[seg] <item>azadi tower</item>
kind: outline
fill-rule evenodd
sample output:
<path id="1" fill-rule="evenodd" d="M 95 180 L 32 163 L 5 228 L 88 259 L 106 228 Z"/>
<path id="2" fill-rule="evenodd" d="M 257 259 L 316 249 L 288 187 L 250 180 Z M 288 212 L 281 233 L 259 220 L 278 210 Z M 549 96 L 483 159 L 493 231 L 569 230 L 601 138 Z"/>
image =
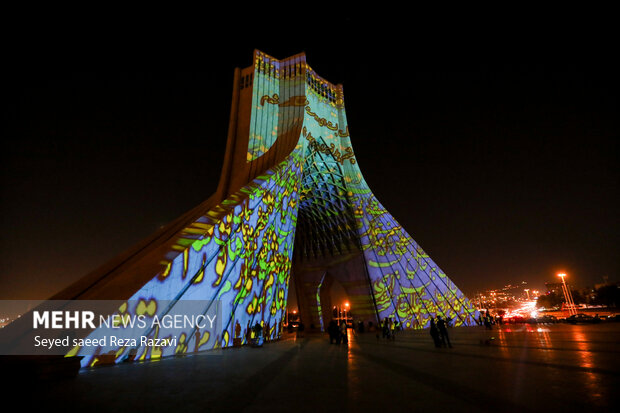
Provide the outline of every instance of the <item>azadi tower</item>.
<path id="1" fill-rule="evenodd" d="M 345 111 L 342 86 L 329 83 L 311 70 L 303 53 L 280 60 L 255 50 L 253 66 L 235 70 L 231 113 L 225 158 L 217 192 L 205 201 L 138 245 L 77 282 L 51 299 L 60 300 L 132 300 L 141 304 L 122 311 L 156 311 L 158 301 L 220 300 L 223 320 L 220 334 L 183 333 L 182 346 L 162 352 L 150 347 L 133 349 L 136 359 L 145 360 L 172 354 L 232 346 L 234 338 L 240 337 L 244 343 L 246 329 L 259 322 L 273 339 L 279 336 L 286 311 L 289 281 L 294 278 L 301 317 L 305 326 L 323 330 L 331 317 L 330 286 L 339 282 L 348 296 L 355 319 L 374 322 L 392 317 L 405 328 L 423 328 L 429 325 L 431 316 L 441 315 L 453 319 L 456 326 L 474 324 L 477 314 L 472 304 L 437 265 L 385 209 L 366 185 L 353 150 Z M 114 354 L 118 362 L 130 349 L 105 348 L 100 353 Z M 92 355 L 84 358 L 83 365 L 97 364 L 102 359 Z M 153 337 L 170 335 L 157 330 L 150 333 Z M 78 347 L 71 354 L 81 354 Z"/>

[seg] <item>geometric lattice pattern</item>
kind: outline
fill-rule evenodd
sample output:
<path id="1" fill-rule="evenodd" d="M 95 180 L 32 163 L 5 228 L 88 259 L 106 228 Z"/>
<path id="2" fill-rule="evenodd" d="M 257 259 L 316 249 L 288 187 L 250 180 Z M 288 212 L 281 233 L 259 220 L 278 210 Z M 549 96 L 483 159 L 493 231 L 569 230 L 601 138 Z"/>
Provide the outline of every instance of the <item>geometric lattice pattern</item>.
<path id="1" fill-rule="evenodd" d="M 454 320 L 455 325 L 475 323 L 476 312 L 472 304 L 410 236 L 382 206 L 372 193 L 363 178 L 352 149 L 343 101 L 342 89 L 321 79 L 306 65 L 301 72 L 305 73 L 306 89 L 304 95 L 288 97 L 287 102 L 293 101 L 304 106 L 304 122 L 301 135 L 304 146 L 304 167 L 301 185 L 295 253 L 311 257 L 322 255 L 339 256 L 353 248 L 361 248 L 366 263 L 377 313 L 380 319 L 387 317 L 397 320 L 405 327 L 427 327 L 431 317 L 441 314 Z M 263 100 L 275 105 L 283 103 L 276 95 L 266 96 Z"/>

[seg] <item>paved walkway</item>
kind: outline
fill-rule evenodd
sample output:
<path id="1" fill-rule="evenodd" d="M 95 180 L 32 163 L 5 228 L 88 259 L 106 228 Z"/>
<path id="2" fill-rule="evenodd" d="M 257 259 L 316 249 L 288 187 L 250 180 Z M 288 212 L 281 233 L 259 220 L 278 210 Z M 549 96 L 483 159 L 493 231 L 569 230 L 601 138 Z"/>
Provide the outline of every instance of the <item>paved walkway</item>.
<path id="1" fill-rule="evenodd" d="M 37 383 L 27 386 L 29 395 L 23 400 L 34 404 L 39 410 L 64 405 L 63 412 L 122 411 L 138 412 L 277 411 L 381 411 L 390 412 L 426 410 L 446 412 L 491 411 L 495 412 L 526 411 L 611 411 L 617 404 L 620 387 L 620 323 L 594 325 L 506 326 L 489 332 L 482 327 L 449 329 L 453 349 L 433 347 L 428 331 L 401 332 L 393 343 L 377 339 L 374 333 L 352 335 L 348 346 L 330 345 L 326 337 L 313 335 L 266 344 L 262 349 L 245 347 L 224 350 L 218 355 L 203 354 L 167 359 L 157 362 L 126 364 L 83 370 L 76 379 Z M 7 397 L 24 397 L 13 393 Z"/>

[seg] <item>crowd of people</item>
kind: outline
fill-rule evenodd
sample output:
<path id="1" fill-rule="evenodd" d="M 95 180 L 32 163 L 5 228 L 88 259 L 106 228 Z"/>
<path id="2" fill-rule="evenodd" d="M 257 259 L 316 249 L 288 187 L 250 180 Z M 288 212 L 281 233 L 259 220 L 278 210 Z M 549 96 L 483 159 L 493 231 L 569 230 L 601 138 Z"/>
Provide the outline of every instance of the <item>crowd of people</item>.
<path id="1" fill-rule="evenodd" d="M 452 348 L 448 331 L 451 320 L 450 318 L 444 319 L 440 314 L 435 318 L 431 316 L 429 331 L 435 347 L 440 348 L 445 347 Z M 387 317 L 375 327 L 372 322 L 368 321 L 368 331 L 372 331 L 376 332 L 377 341 L 381 338 L 391 341 L 395 341 L 397 333 L 403 328 L 399 320 L 389 317 Z M 329 335 L 330 344 L 348 344 L 348 331 L 349 327 L 345 319 L 332 319 L 327 327 L 327 331 Z M 269 339 L 270 334 L 269 325 L 267 324 L 263 326 L 257 323 L 251 327 L 249 321 L 245 333 L 245 342 L 254 346 L 262 346 L 263 342 Z M 358 333 L 362 333 L 366 330 L 365 323 L 360 320 L 351 326 Z M 488 311 L 480 318 L 479 322 L 490 328 L 490 318 Z M 241 336 L 241 327 L 238 322 L 235 329 L 235 339 Z M 303 324 L 300 323 L 297 330 L 297 337 L 303 336 Z M 312 324 L 311 329 L 315 329 Z"/>
<path id="2" fill-rule="evenodd" d="M 437 318 L 431 317 L 430 326 L 430 332 L 434 345 L 438 348 L 444 347 L 453 348 L 449 336 L 448 329 L 451 319 L 445 319 L 439 314 Z M 327 331 L 329 335 L 330 344 L 339 344 L 348 342 L 347 328 L 347 323 L 343 320 L 331 320 L 328 326 Z M 376 331 L 377 341 L 381 338 L 391 341 L 395 341 L 397 333 L 402 327 L 399 321 L 386 317 L 379 325 Z M 358 333 L 363 333 L 365 329 L 363 321 L 359 321 L 355 327 Z M 370 321 L 368 328 L 372 332 L 373 326 Z"/>
<path id="3" fill-rule="evenodd" d="M 481 313 L 479 314 L 478 323 L 480 325 L 484 324 L 485 328 L 490 330 L 492 329 L 492 325 L 495 324 L 495 320 L 493 318 L 490 314 L 488 309 L 487 309 L 485 314 Z M 497 323 L 501 325 L 503 322 L 503 317 L 499 316 L 497 320 Z"/>
<path id="4" fill-rule="evenodd" d="M 400 330 L 401 327 L 399 322 L 390 318 L 386 317 L 381 325 L 382 337 L 383 338 L 394 341 L 396 336 L 396 332 Z M 378 339 L 378 333 L 377 336 Z"/>
<path id="5" fill-rule="evenodd" d="M 330 344 L 339 344 L 343 343 L 346 344 L 348 343 L 347 324 L 345 320 L 341 320 L 339 324 L 336 320 L 331 320 L 328 327 L 328 332 L 330 339 Z"/>
<path id="6" fill-rule="evenodd" d="M 447 327 L 449 326 L 451 319 L 444 319 L 439 314 L 437 318 L 431 317 L 429 331 L 436 348 L 447 347 L 452 348 Z M 375 328 L 372 322 L 368 322 L 368 331 L 376 331 L 377 340 L 381 338 L 391 341 L 395 341 L 397 333 L 402 327 L 399 321 L 392 318 L 387 317 Z M 268 324 L 262 325 L 257 323 L 252 327 L 249 321 L 245 331 L 245 343 L 260 347 L 264 341 L 268 340 L 271 332 Z M 346 320 L 342 319 L 340 320 L 332 319 L 328 326 L 327 331 L 329 335 L 330 344 L 348 344 L 348 326 Z M 236 345 L 241 345 L 242 329 L 237 320 L 234 332 L 234 339 L 240 342 Z M 360 320 L 352 327 L 359 333 L 363 333 L 365 330 L 364 322 Z M 298 327 L 298 338 L 303 332 L 303 325 L 301 322 Z M 483 320 L 486 326 L 489 321 L 488 311 Z M 282 326 L 280 325 L 276 327 L 279 331 Z"/>
<path id="7" fill-rule="evenodd" d="M 435 347 L 439 348 L 442 347 L 447 347 L 452 348 L 447 328 L 447 322 L 439 315 L 436 322 L 432 316 L 430 323 L 430 334 L 433 340 Z"/>

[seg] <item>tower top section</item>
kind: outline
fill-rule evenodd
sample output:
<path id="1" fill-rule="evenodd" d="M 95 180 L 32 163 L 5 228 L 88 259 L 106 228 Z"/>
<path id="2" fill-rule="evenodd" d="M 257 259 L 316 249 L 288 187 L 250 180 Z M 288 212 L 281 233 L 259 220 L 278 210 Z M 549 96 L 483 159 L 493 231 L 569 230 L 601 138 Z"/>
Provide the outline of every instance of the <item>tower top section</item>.
<path id="1" fill-rule="evenodd" d="M 304 52 L 280 60 L 256 49 L 254 52 L 254 70 L 268 77 L 283 80 L 294 80 L 297 78 L 305 80 L 307 86 L 306 90 L 310 93 L 315 93 L 319 98 L 327 100 L 331 104 L 337 106 L 344 106 L 343 92 L 343 88 L 341 84 L 336 85 L 326 80 L 317 74 L 306 62 L 306 56 Z"/>

